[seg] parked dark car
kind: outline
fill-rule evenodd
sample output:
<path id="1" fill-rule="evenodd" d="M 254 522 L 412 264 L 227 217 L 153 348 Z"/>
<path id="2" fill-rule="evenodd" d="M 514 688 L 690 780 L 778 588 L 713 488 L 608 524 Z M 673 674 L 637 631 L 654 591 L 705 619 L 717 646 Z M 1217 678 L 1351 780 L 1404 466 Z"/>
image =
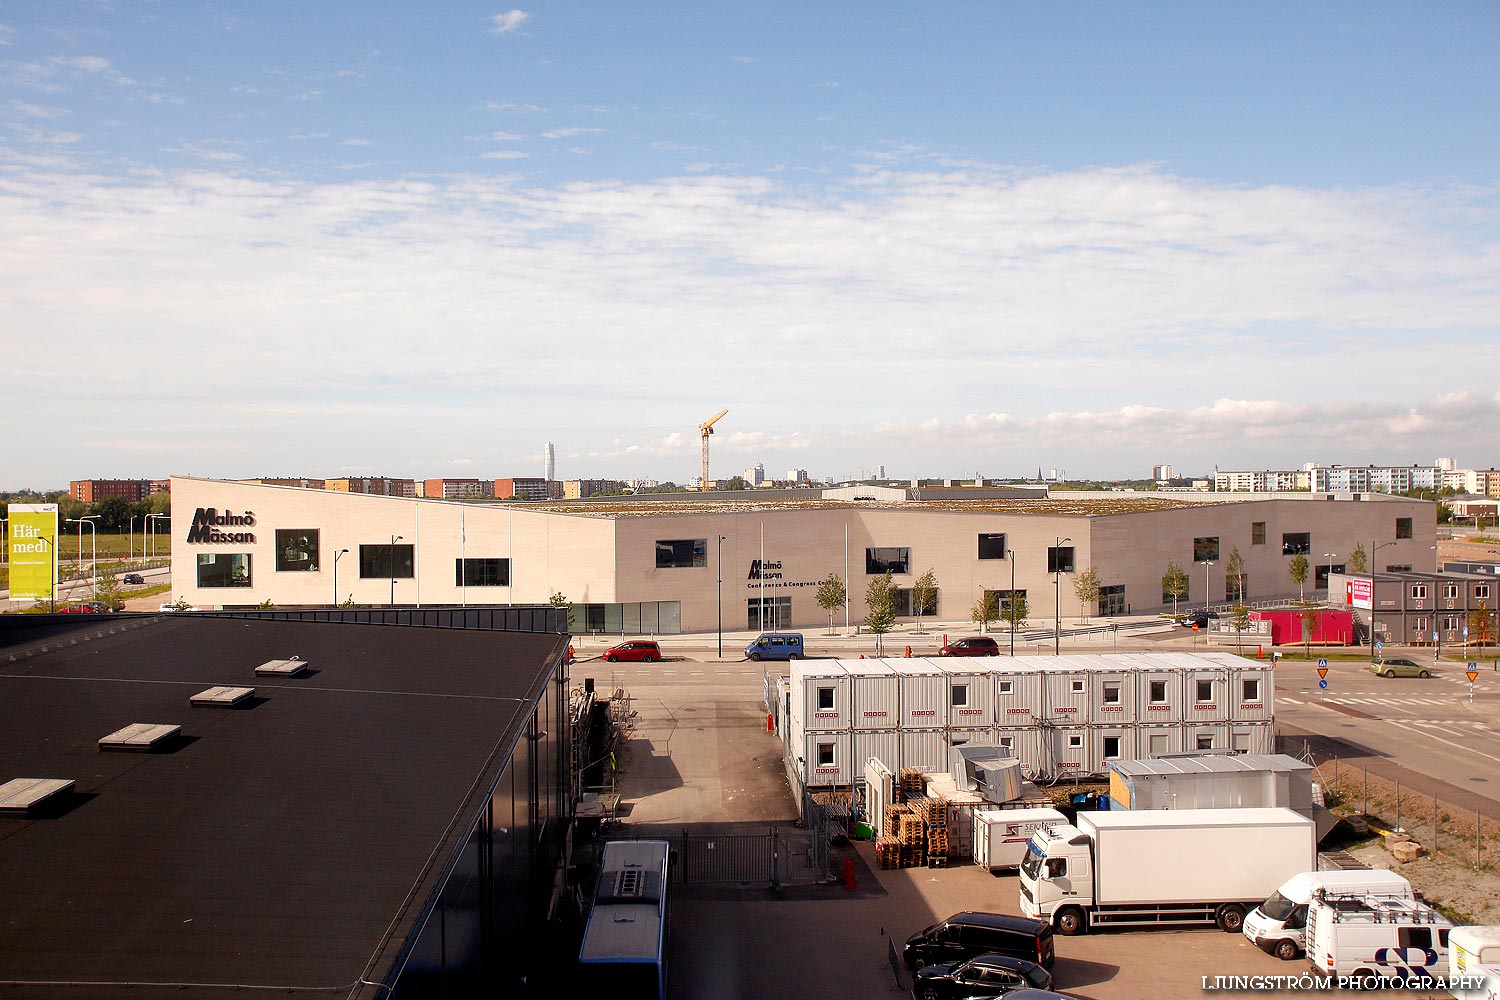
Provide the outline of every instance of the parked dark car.
<path id="1" fill-rule="evenodd" d="M 1010 995 L 1022 989 L 1050 989 L 1053 983 L 1052 974 L 1032 961 L 1001 954 L 983 954 L 955 966 L 937 965 L 929 966 L 917 971 L 914 978 L 913 993 L 919 1000 L 959 1000 L 963 998 Z"/>
<path id="2" fill-rule="evenodd" d="M 123 584 L 144 584 L 144 577 L 138 573 L 125 573 L 122 578 Z"/>
<path id="3" fill-rule="evenodd" d="M 1053 929 L 1050 923 L 1017 916 L 967 911 L 954 915 L 911 936 L 904 946 L 904 960 L 909 968 L 916 969 L 935 964 L 954 965 L 982 954 L 1002 954 L 1025 959 L 1049 969 L 1054 965 Z"/>
<path id="4" fill-rule="evenodd" d="M 1201 629 L 1206 628 L 1209 620 L 1219 619 L 1219 613 L 1210 611 L 1200 611 L 1186 614 L 1181 621 L 1182 627 L 1191 628 L 1195 626 Z"/>
<path id="5" fill-rule="evenodd" d="M 955 640 L 941 647 L 937 655 L 946 657 L 973 656 L 999 656 L 999 648 L 995 639 L 988 637 L 969 637 Z"/>
<path id="6" fill-rule="evenodd" d="M 611 647 L 604 652 L 603 659 L 609 662 L 624 661 L 656 662 L 662 659 L 661 651 L 657 642 L 646 640 L 634 640 L 621 643 Z"/>

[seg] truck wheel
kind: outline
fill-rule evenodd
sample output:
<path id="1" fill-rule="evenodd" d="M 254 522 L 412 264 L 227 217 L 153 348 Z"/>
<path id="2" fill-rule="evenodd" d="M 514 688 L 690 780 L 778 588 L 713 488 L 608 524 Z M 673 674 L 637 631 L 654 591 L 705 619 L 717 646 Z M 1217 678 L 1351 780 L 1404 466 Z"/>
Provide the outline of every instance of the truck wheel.
<path id="1" fill-rule="evenodd" d="M 1284 961 L 1288 961 L 1295 960 L 1302 952 L 1295 942 L 1289 939 L 1285 939 L 1277 942 L 1273 949 L 1273 954 L 1278 958 Z"/>
<path id="2" fill-rule="evenodd" d="M 1227 933 L 1236 933 L 1241 931 L 1244 917 L 1244 908 L 1237 904 L 1226 904 L 1218 908 L 1215 915 L 1215 923 L 1221 930 Z"/>
<path id="3" fill-rule="evenodd" d="M 752 652 L 749 656 L 750 661 L 758 662 L 762 659 L 758 652 Z"/>
<path id="4" fill-rule="evenodd" d="M 1055 918 L 1055 925 L 1057 932 L 1065 936 L 1074 936 L 1084 933 L 1087 928 L 1086 918 L 1082 911 L 1075 907 L 1066 907 L 1058 912 Z"/>

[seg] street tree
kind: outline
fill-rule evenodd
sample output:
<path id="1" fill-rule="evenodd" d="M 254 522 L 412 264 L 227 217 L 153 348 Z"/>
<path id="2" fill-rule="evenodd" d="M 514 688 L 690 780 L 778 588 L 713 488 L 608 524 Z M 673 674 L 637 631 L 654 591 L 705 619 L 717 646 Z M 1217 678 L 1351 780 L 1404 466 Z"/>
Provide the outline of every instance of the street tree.
<path id="1" fill-rule="evenodd" d="M 867 586 L 866 595 L 867 614 L 865 620 L 865 626 L 876 638 L 876 654 L 883 654 L 883 636 L 891 630 L 896 621 L 896 589 L 892 581 L 892 571 L 883 574 L 872 578 Z"/>
<path id="2" fill-rule="evenodd" d="M 1189 579 L 1182 567 L 1173 560 L 1169 560 L 1167 568 L 1162 578 L 1162 591 L 1164 595 L 1170 596 L 1173 604 L 1173 615 L 1178 614 L 1178 601 L 1189 594 Z"/>
<path id="3" fill-rule="evenodd" d="M 922 634 L 921 621 L 923 616 L 935 614 L 937 609 L 938 584 L 934 569 L 930 568 L 914 582 L 912 590 L 912 611 L 917 620 L 917 633 Z"/>
<path id="4" fill-rule="evenodd" d="M 1305 655 L 1310 659 L 1310 645 L 1311 637 L 1318 623 L 1321 609 L 1315 604 L 1308 604 L 1304 602 L 1304 605 L 1298 613 L 1304 639 Z"/>
<path id="5" fill-rule="evenodd" d="M 1085 570 L 1076 574 L 1073 581 L 1073 590 L 1083 609 L 1083 620 L 1087 620 L 1094 603 L 1099 599 L 1101 588 L 1100 578 L 1096 568 L 1090 566 Z"/>
<path id="6" fill-rule="evenodd" d="M 1225 562 L 1226 585 L 1227 595 L 1231 601 L 1243 603 L 1245 596 L 1245 572 L 1243 559 L 1236 545 L 1231 551 Z"/>
<path id="7" fill-rule="evenodd" d="M 970 620 L 978 626 L 982 634 L 987 632 L 989 624 L 1000 617 L 1000 609 L 998 593 L 993 591 L 985 591 L 980 598 L 973 603 L 970 610 Z"/>
<path id="8" fill-rule="evenodd" d="M 124 609 L 124 592 L 115 573 L 106 567 L 98 572 L 96 599 L 104 604 L 106 611 L 119 611 Z"/>
<path id="9" fill-rule="evenodd" d="M 1490 607 L 1481 605 L 1470 610 L 1467 619 L 1470 641 L 1477 645 L 1493 644 L 1496 640 L 1496 614 Z"/>
<path id="10" fill-rule="evenodd" d="M 834 634 L 834 615 L 837 608 L 844 606 L 847 596 L 847 589 L 838 573 L 830 572 L 827 578 L 820 582 L 816 594 L 816 601 L 819 607 L 827 613 L 829 618 L 828 634 Z"/>
<path id="11" fill-rule="evenodd" d="M 1231 608 L 1229 614 L 1229 621 L 1236 634 L 1237 646 L 1237 655 L 1243 652 L 1243 634 L 1248 628 L 1250 623 L 1248 606 L 1241 601 L 1237 601 Z"/>
<path id="12" fill-rule="evenodd" d="M 1362 543 L 1357 543 L 1349 557 L 1347 566 L 1351 573 L 1362 574 L 1367 571 L 1369 562 L 1368 557 Z"/>
<path id="13" fill-rule="evenodd" d="M 999 602 L 999 617 L 1007 623 L 1013 633 L 1026 626 L 1029 613 L 1028 599 L 1023 592 L 1013 592 L 1003 601 Z"/>
<path id="14" fill-rule="evenodd" d="M 1289 564 L 1288 570 L 1291 580 L 1299 586 L 1299 601 L 1305 601 L 1304 586 L 1308 576 L 1309 562 L 1306 555 L 1299 553 L 1292 558 Z"/>

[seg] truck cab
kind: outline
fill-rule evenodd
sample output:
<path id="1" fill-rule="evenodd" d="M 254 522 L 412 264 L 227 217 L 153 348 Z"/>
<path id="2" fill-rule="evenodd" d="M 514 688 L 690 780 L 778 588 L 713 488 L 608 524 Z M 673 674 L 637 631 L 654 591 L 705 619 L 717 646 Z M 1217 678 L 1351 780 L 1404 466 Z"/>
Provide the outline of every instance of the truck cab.
<path id="1" fill-rule="evenodd" d="M 1020 905 L 1024 916 L 1055 923 L 1063 934 L 1072 934 L 1080 931 L 1087 912 L 1094 905 L 1091 842 L 1088 836 L 1071 824 L 1045 824 L 1033 832 L 1020 867 Z"/>

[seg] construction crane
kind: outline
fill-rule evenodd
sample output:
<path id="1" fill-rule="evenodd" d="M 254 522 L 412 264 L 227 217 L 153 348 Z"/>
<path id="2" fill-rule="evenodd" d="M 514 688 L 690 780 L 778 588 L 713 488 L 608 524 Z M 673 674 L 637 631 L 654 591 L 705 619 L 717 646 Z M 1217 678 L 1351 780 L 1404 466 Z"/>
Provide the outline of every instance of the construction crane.
<path id="1" fill-rule="evenodd" d="M 713 425 L 729 412 L 727 408 L 722 410 L 706 421 L 699 425 L 702 443 L 702 450 L 701 491 L 708 491 L 712 489 L 709 473 L 709 443 L 710 437 L 713 433 Z"/>

